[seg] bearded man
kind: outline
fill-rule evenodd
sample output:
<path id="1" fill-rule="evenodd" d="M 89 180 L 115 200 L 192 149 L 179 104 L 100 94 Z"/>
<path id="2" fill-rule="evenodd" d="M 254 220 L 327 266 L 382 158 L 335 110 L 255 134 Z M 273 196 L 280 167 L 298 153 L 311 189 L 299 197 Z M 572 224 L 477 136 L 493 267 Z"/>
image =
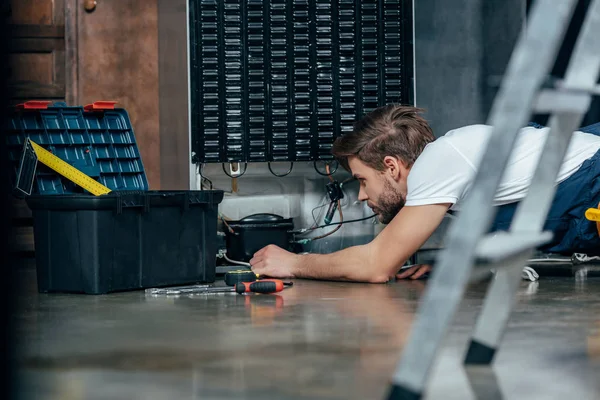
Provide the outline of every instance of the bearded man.
<path id="1" fill-rule="evenodd" d="M 492 126 L 472 125 L 452 130 L 436 140 L 427 121 L 421 116 L 422 110 L 411 106 L 387 105 L 374 110 L 357 122 L 352 132 L 338 138 L 331 152 L 344 168 L 349 171 L 360 184 L 358 199 L 366 202 L 386 227 L 368 244 L 350 247 L 330 254 L 294 254 L 272 245 L 259 250 L 249 262 L 255 273 L 275 278 L 303 278 L 383 283 L 395 277 L 417 279 L 430 270 L 431 266 L 416 266 L 398 274 L 399 270 L 436 230 L 447 213 L 458 212 L 470 188 L 492 132 Z M 586 208 L 597 208 L 600 201 L 600 123 L 575 131 L 556 181 L 558 186 L 544 229 L 553 231 L 554 239 L 539 249 L 549 252 L 571 254 L 575 252 L 600 252 L 600 239 L 595 223 L 587 220 L 584 215 Z M 490 231 L 507 230 L 518 203 L 525 197 L 550 128 L 538 126 L 529 126 L 522 129 L 494 199 L 497 214 Z"/>

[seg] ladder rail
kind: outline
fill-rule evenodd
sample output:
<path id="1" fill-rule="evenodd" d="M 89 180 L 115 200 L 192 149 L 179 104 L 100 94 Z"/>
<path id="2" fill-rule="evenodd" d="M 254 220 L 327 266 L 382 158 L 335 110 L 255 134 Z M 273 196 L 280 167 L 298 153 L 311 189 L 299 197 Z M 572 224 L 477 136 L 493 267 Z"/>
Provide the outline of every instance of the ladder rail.
<path id="1" fill-rule="evenodd" d="M 589 92 L 586 96 L 586 104 L 582 104 L 582 109 L 578 112 L 568 111 L 555 113 L 550 119 L 550 130 L 530 186 L 527 195 L 517 208 L 511 230 L 521 231 L 526 230 L 541 230 L 550 208 L 556 190 L 555 183 L 571 139 L 571 133 L 579 128 L 585 113 L 589 108 L 593 96 Z M 590 5 L 565 75 L 564 84 L 565 92 L 570 87 L 587 87 L 591 89 L 595 86 L 600 74 L 600 22 L 600 1 L 594 0 Z"/>
<path id="2" fill-rule="evenodd" d="M 387 398 L 393 399 L 405 396 L 420 397 L 424 390 L 429 372 L 447 329 L 462 298 L 474 261 L 475 250 L 480 238 L 491 223 L 492 213 L 492 202 L 520 128 L 526 123 L 537 92 L 550 71 L 575 7 L 575 0 L 556 2 L 552 0 L 539 0 L 534 4 L 528 29 L 522 31 L 507 68 L 507 72 L 494 103 L 489 121 L 494 128 L 483 158 L 486 162 L 481 165 L 476 174 L 471 191 L 466 197 L 463 209 L 470 211 L 461 213 L 451 226 L 447 234 L 447 247 L 441 252 L 418 310 L 417 316 L 393 378 L 393 386 Z"/>
<path id="3" fill-rule="evenodd" d="M 547 137 L 527 194 L 523 201 L 518 205 L 509 232 L 519 233 L 528 232 L 535 234 L 542 231 L 556 192 L 556 180 L 572 137 L 572 132 L 579 127 L 591 102 L 591 93 L 579 95 L 585 97 L 578 111 L 570 107 L 566 109 L 557 109 L 550 119 L 550 131 Z M 488 364 L 492 362 L 496 351 L 504 334 L 509 317 L 516 300 L 516 295 L 521 279 L 521 270 L 533 253 L 533 248 L 519 259 L 509 261 L 505 267 L 499 270 L 486 295 L 484 303 L 476 322 L 471 341 L 465 357 L 465 364 Z M 568 86 L 575 86 L 593 88 L 600 74 L 600 41 L 592 39 L 600 37 L 600 0 L 593 0 L 589 7 L 582 29 L 576 43 L 573 54 L 568 66 L 565 79 L 565 88 L 557 91 L 568 91 Z"/>

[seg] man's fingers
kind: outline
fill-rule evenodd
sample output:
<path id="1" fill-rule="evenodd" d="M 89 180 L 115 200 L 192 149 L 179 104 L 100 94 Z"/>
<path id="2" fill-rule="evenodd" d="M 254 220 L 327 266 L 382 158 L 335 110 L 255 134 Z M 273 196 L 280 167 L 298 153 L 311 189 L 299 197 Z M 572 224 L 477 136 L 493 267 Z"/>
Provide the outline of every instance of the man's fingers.
<path id="1" fill-rule="evenodd" d="M 396 279 L 407 279 L 405 278 L 415 279 L 415 280 L 420 278 L 431 270 L 431 265 L 416 265 L 411 267 L 396 275 Z"/>
<path id="2" fill-rule="evenodd" d="M 417 266 L 413 266 L 409 268 L 401 273 L 396 275 L 396 278 L 399 279 L 404 279 L 408 277 L 414 273 L 420 266 L 418 264 Z"/>
<path id="3" fill-rule="evenodd" d="M 418 279 L 424 275 L 425 274 L 429 272 L 431 268 L 427 265 L 424 265 L 420 267 L 410 278 L 414 280 Z"/>
<path id="4" fill-rule="evenodd" d="M 256 263 L 251 263 L 251 270 L 255 272 L 261 272 L 259 271 L 265 267 L 265 266 L 264 262 L 261 260 Z"/>
<path id="5" fill-rule="evenodd" d="M 255 255 L 249 262 L 251 266 L 253 266 L 258 263 L 262 261 L 264 259 L 258 255 Z"/>

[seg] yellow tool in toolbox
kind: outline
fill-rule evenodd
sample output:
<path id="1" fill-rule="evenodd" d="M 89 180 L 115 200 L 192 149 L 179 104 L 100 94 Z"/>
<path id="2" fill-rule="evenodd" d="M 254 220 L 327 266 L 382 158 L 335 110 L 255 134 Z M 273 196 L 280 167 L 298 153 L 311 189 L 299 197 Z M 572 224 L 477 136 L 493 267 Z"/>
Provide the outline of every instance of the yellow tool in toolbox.
<path id="1" fill-rule="evenodd" d="M 26 179 L 32 185 L 35 174 L 35 165 L 38 161 L 47 166 L 53 170 L 89 192 L 97 196 L 110 193 L 111 189 L 108 188 L 50 152 L 30 139 L 26 139 L 23 157 L 21 164 L 21 171 L 19 174 L 19 181 Z M 29 167 L 30 172 L 30 176 L 23 176 L 27 159 L 34 163 L 33 167 Z M 19 184 L 17 186 L 23 191 L 29 194 L 31 193 L 31 186 L 28 193 Z"/>

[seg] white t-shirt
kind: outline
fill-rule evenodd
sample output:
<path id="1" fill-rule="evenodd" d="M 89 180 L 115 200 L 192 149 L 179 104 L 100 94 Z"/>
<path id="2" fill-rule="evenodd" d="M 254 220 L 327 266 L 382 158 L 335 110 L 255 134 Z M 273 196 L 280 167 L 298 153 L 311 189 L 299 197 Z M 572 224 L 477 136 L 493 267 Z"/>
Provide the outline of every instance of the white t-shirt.
<path id="1" fill-rule="evenodd" d="M 407 179 L 407 193 L 406 206 L 412 206 L 445 203 L 453 203 L 451 210 L 458 210 L 470 188 L 480 161 L 492 132 L 492 127 L 485 125 L 472 125 L 450 131 L 427 146 L 412 167 Z M 524 199 L 543 148 L 545 138 L 549 132 L 549 128 L 526 127 L 521 130 L 497 192 L 494 199 L 494 206 L 512 203 Z M 574 133 L 558 176 L 557 183 L 562 182 L 576 172 L 583 162 L 594 155 L 600 148 L 600 137 L 577 131 Z"/>

